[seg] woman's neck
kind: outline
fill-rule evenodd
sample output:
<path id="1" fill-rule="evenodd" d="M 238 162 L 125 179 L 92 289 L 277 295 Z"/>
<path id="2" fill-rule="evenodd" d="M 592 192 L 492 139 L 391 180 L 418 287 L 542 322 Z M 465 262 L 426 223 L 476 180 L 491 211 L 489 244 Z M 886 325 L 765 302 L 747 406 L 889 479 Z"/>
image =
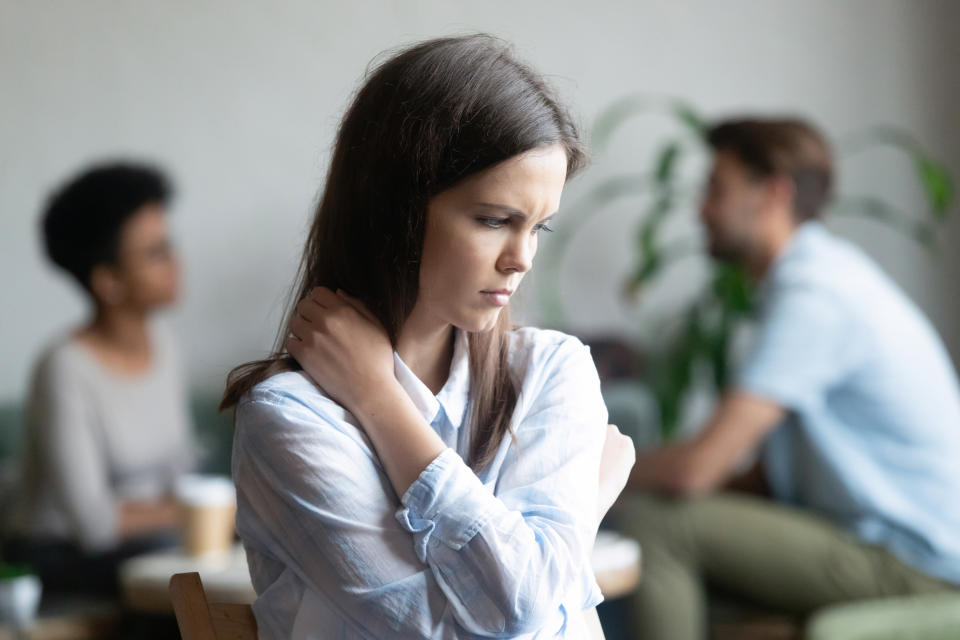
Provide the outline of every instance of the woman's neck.
<path id="1" fill-rule="evenodd" d="M 404 325 L 398 338 L 396 349 L 400 357 L 410 370 L 435 394 L 439 393 L 448 378 L 453 354 L 453 327 L 449 324 L 433 324 L 422 322 L 411 316 Z"/>
<path id="2" fill-rule="evenodd" d="M 118 307 L 107 308 L 99 307 L 95 312 L 91 322 L 76 332 L 76 339 L 91 351 L 105 366 L 120 373 L 131 374 L 139 373 L 151 367 L 152 349 L 147 322 L 147 313 L 141 310 Z"/>

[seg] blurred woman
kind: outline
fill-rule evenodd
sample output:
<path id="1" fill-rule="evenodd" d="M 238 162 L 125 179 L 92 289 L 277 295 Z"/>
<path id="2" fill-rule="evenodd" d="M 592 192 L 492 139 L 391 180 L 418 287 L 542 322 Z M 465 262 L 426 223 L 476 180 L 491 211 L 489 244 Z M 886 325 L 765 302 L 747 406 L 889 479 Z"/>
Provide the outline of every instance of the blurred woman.
<path id="1" fill-rule="evenodd" d="M 168 493 L 176 476 L 194 466 L 190 423 L 180 357 L 171 336 L 152 320 L 156 312 L 175 303 L 179 290 L 178 263 L 170 242 L 165 209 L 170 192 L 166 179 L 152 168 L 130 164 L 111 164 L 88 169 L 54 193 L 41 221 L 47 257 L 80 285 L 90 305 L 90 320 L 59 337 L 45 349 L 34 370 L 27 410 L 26 442 L 22 464 L 22 485 L 12 522 L 12 537 L 5 546 L 6 558 L 34 565 L 48 590 L 116 591 L 115 566 L 126 556 L 173 541 L 178 519 L 177 510 Z"/>
<path id="2" fill-rule="evenodd" d="M 539 238 L 558 209 L 564 183 L 585 161 L 575 125 L 538 75 L 515 58 L 503 43 L 483 35 L 425 41 L 382 61 L 359 91 L 341 124 L 322 198 L 306 243 L 295 306 L 272 358 L 237 368 L 229 380 L 223 406 L 237 405 L 233 473 L 238 491 L 238 531 L 244 543 L 258 600 L 253 604 L 262 638 L 584 638 L 598 629 L 592 609 L 602 598 L 589 563 L 598 521 L 622 489 L 633 460 L 633 443 L 608 424 L 597 374 L 587 348 L 575 338 L 553 331 L 511 326 L 508 301 L 532 265 Z"/>

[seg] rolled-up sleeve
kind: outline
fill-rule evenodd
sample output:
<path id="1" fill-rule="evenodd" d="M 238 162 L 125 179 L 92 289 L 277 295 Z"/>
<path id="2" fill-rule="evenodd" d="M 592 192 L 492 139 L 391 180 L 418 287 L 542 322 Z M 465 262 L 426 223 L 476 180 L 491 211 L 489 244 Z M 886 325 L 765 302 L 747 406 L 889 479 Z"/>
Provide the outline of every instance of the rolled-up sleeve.
<path id="1" fill-rule="evenodd" d="M 304 401 L 299 387 L 280 391 L 256 391 L 237 408 L 233 469 L 238 491 L 238 530 L 246 545 L 324 596 L 324 601 L 362 637 L 432 637 L 450 619 L 473 637 L 516 637 L 531 633 L 563 636 L 571 614 L 592 607 L 602 599 L 588 560 L 596 531 L 599 465 L 607 418 L 590 352 L 573 338 L 546 345 L 521 382 L 514 431 L 500 447 L 491 472 L 476 474 L 453 448 L 443 450 L 399 499 L 365 435 L 344 410 L 331 401 Z M 300 610 L 286 598 L 271 595 L 281 576 L 274 570 L 254 573 L 254 587 L 271 602 L 254 606 L 262 626 L 280 629 Z"/>
<path id="2" fill-rule="evenodd" d="M 420 475 L 404 496 L 396 518 L 413 536 L 417 557 L 428 564 L 454 609 L 458 621 L 473 633 L 508 634 L 526 633 L 540 629 L 559 608 L 568 613 L 592 607 L 602 600 L 588 560 L 596 531 L 599 466 L 607 418 L 596 370 L 587 348 L 573 338 L 562 341 L 526 381 L 517 406 L 523 414 L 493 491 L 487 488 L 455 452 L 449 449 L 440 454 Z"/>
<path id="3" fill-rule="evenodd" d="M 324 595 L 334 610 L 364 637 L 430 638 L 442 615 L 446 600 L 424 564 L 417 559 L 410 544 L 410 535 L 394 520 L 397 498 L 361 431 L 343 422 L 341 409 L 330 403 L 329 412 L 304 405 L 296 398 L 282 393 L 262 392 L 238 406 L 233 454 L 233 473 L 238 499 L 237 528 L 245 543 L 289 566 L 306 585 Z M 289 628 L 290 620 L 260 620 L 260 616 L 282 615 L 286 612 L 254 604 L 262 627 Z M 254 585 L 259 594 L 271 587 L 254 574 Z M 281 610 L 290 604 L 277 602 Z"/>

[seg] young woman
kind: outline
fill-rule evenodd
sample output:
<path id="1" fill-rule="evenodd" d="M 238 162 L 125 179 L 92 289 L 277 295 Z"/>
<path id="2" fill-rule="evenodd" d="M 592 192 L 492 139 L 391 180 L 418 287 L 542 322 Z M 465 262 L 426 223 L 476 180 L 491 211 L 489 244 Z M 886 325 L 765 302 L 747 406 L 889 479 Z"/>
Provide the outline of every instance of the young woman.
<path id="1" fill-rule="evenodd" d="M 123 558 L 155 546 L 175 544 L 179 513 L 168 492 L 177 476 L 193 467 L 194 457 L 185 381 L 175 340 L 152 320 L 156 312 L 176 302 L 179 287 L 178 262 L 170 243 L 166 215 L 169 188 L 165 177 L 153 168 L 129 163 L 112 163 L 88 168 L 60 188 L 52 197 L 41 221 L 47 257 L 80 284 L 90 304 L 91 316 L 87 323 L 59 337 L 45 350 L 34 370 L 27 410 L 21 486 L 9 525 L 5 557 L 35 565 L 48 591 L 117 592 L 116 567 Z"/>
<path id="2" fill-rule="evenodd" d="M 557 211 L 564 181 L 583 164 L 584 156 L 574 125 L 538 75 L 515 59 L 502 42 L 483 36 L 431 40 L 401 51 L 373 70 L 344 118 L 302 264 L 297 300 L 273 358 L 236 368 L 229 381 L 223 406 L 237 405 L 233 471 L 238 490 L 238 531 L 244 543 L 258 599 L 254 606 L 262 638 L 588 638 L 588 611 L 602 599 L 588 562 L 598 520 L 621 491 L 633 459 L 633 444 L 607 423 L 597 375 L 586 346 L 559 332 L 511 328 L 507 311 L 510 297 L 530 269 L 539 237 Z"/>

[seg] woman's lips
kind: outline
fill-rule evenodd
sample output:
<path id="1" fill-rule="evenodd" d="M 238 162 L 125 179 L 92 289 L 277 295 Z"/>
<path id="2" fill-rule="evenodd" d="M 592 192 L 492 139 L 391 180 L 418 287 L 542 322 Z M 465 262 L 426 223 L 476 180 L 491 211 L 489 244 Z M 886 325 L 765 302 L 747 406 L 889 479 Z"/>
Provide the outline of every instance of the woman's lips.
<path id="1" fill-rule="evenodd" d="M 480 292 L 492 303 L 497 306 L 505 306 L 509 303 L 509 299 L 512 291 L 504 289 L 499 290 L 485 290 Z"/>

